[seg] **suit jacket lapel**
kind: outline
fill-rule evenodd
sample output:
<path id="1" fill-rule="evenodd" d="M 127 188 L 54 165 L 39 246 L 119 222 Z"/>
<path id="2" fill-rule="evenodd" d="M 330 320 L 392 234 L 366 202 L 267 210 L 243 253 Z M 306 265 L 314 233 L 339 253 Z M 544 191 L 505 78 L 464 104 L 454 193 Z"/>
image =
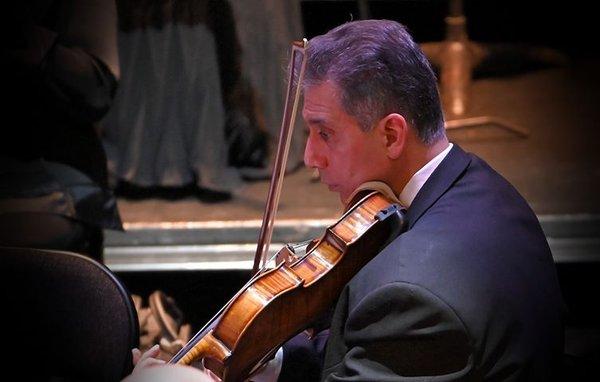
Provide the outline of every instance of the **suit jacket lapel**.
<path id="1" fill-rule="evenodd" d="M 419 191 L 412 203 L 407 211 L 408 229 L 411 229 L 421 216 L 448 190 L 458 177 L 462 174 L 469 164 L 471 160 L 470 156 L 455 143 L 452 149 L 431 175 Z"/>

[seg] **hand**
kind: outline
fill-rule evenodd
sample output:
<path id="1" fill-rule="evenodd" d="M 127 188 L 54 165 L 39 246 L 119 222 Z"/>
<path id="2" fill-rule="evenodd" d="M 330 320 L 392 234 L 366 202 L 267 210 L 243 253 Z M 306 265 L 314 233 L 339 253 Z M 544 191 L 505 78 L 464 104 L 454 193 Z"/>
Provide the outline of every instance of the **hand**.
<path id="1" fill-rule="evenodd" d="M 145 368 L 131 374 L 122 380 L 121 382 L 210 382 L 219 381 L 213 379 L 202 371 L 189 366 L 187 366 L 176 364 L 165 364 L 161 366 Z"/>
<path id="2" fill-rule="evenodd" d="M 136 348 L 132 349 L 133 359 L 134 368 L 132 374 L 138 372 L 143 369 L 154 366 L 160 365 L 164 365 L 165 361 L 158 359 L 160 352 L 160 348 L 158 344 L 156 344 L 148 350 L 142 354 L 140 350 Z"/>
<path id="3" fill-rule="evenodd" d="M 157 358 L 160 353 L 160 346 L 157 344 L 142 354 L 140 350 L 136 348 L 132 349 L 134 369 L 130 375 L 125 378 L 122 382 L 213 382 L 220 382 L 219 378 L 207 369 L 198 369 L 188 366 L 173 364 L 168 364 L 163 360 Z"/>

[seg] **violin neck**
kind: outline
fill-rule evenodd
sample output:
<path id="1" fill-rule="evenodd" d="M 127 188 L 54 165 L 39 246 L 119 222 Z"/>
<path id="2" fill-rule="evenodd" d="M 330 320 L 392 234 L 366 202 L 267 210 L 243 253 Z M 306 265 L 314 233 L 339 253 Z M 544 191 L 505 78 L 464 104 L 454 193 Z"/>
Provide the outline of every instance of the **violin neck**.
<path id="1" fill-rule="evenodd" d="M 196 345 L 215 325 L 221 313 L 220 311 L 219 314 L 214 317 L 198 332 L 167 362 L 170 364 L 176 364 L 190 352 Z"/>

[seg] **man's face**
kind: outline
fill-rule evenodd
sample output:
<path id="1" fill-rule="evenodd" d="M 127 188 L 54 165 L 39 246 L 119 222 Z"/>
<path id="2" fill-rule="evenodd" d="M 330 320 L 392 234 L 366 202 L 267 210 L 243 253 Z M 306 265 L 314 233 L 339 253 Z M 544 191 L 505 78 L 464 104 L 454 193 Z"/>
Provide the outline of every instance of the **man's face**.
<path id="1" fill-rule="evenodd" d="M 339 193 L 342 202 L 347 202 L 348 198 L 359 185 L 367 181 L 380 180 L 385 181 L 384 176 L 387 166 L 387 157 L 385 151 L 385 142 L 383 137 L 374 130 L 366 133 L 361 130 L 356 119 L 345 112 L 341 104 L 338 87 L 329 80 L 320 84 L 306 88 L 304 94 L 303 116 L 309 131 L 304 156 L 304 161 L 307 166 L 318 169 L 321 182 L 327 185 L 331 191 Z"/>

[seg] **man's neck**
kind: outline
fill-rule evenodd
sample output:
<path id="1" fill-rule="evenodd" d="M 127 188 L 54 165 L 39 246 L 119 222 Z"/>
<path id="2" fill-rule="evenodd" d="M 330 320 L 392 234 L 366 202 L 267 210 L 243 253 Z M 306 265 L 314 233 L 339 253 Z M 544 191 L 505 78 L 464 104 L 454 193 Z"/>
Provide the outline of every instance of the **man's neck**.
<path id="1" fill-rule="evenodd" d="M 391 182 L 391 187 L 397 195 L 402 191 L 413 175 L 434 158 L 448 147 L 449 141 L 445 135 L 432 144 L 426 145 L 418 141 L 412 142 L 413 144 L 406 145 L 408 146 L 400 161 L 398 161 L 397 177 L 395 178 L 395 182 Z"/>

